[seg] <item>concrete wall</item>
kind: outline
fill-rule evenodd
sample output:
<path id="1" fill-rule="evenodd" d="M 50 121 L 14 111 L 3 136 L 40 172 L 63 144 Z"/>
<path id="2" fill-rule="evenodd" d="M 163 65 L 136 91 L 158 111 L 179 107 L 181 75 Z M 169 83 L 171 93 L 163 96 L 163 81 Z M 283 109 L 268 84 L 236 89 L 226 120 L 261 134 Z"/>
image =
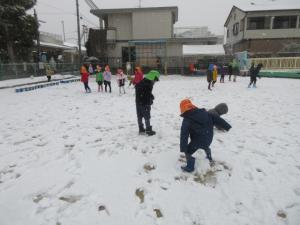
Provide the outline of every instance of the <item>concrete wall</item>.
<path id="1" fill-rule="evenodd" d="M 116 40 L 130 40 L 133 38 L 132 31 L 132 17 L 130 13 L 126 13 L 128 14 L 114 14 L 108 15 L 108 27 L 111 28 L 116 28 Z"/>
<path id="2" fill-rule="evenodd" d="M 119 42 L 117 43 L 112 45 L 108 45 L 107 51 L 108 55 L 108 57 L 122 57 L 122 47 L 129 47 L 128 42 Z"/>
<path id="3" fill-rule="evenodd" d="M 132 15 L 132 31 L 133 39 L 137 40 L 142 39 L 156 39 L 171 38 L 172 36 L 173 23 L 172 22 L 172 13 L 169 11 L 160 10 L 162 11 L 142 12 L 133 12 Z"/>

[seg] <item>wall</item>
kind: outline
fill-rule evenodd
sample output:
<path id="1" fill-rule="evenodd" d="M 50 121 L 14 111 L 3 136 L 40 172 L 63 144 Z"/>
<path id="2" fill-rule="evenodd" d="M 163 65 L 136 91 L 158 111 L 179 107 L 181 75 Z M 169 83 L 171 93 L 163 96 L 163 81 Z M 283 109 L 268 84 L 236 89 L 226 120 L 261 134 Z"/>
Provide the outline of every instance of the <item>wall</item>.
<path id="1" fill-rule="evenodd" d="M 116 28 L 116 40 L 130 40 L 133 38 L 132 33 L 132 18 L 131 13 L 125 13 L 127 14 L 122 13 L 118 14 L 114 14 L 108 15 L 108 27 L 111 28 Z"/>
<path id="2" fill-rule="evenodd" d="M 171 11 L 170 11 L 158 10 L 160 11 L 155 11 L 149 12 L 145 11 L 141 12 L 133 12 L 132 15 L 132 25 L 133 39 L 137 40 L 142 39 L 158 39 L 171 38 L 172 36 L 172 29 L 173 25 L 172 20 L 172 15 Z"/>
<path id="3" fill-rule="evenodd" d="M 243 38 L 243 34 L 245 30 L 246 26 L 244 24 L 244 28 L 241 32 L 240 30 L 241 26 L 241 21 L 245 16 L 246 14 L 240 10 L 236 8 L 231 13 L 229 21 L 225 30 L 225 34 L 224 35 L 226 39 L 226 44 L 233 44 L 238 42 L 242 40 Z M 235 23 L 239 23 L 238 35 L 233 35 L 233 27 Z M 229 37 L 227 37 L 227 30 L 229 30 Z M 234 15 L 236 15 L 236 16 L 234 19 Z"/>
<path id="4" fill-rule="evenodd" d="M 288 38 L 290 39 L 284 38 L 286 39 L 265 39 L 245 40 L 238 43 L 233 46 L 233 51 L 235 52 L 239 52 L 243 51 L 248 50 L 251 55 L 258 55 L 275 56 L 279 54 L 277 53 L 281 53 L 284 52 L 286 47 L 292 44 L 300 45 L 300 38 Z"/>

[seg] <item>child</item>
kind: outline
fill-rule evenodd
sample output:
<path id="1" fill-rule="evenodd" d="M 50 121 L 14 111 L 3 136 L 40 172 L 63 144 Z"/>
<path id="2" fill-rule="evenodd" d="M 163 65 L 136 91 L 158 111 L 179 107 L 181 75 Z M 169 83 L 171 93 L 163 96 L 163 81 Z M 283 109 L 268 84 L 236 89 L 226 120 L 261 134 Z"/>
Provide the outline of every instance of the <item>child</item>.
<path id="1" fill-rule="evenodd" d="M 138 84 L 140 81 L 144 79 L 144 75 L 140 67 L 136 67 L 135 69 L 134 78 L 132 82 L 134 85 Z"/>
<path id="2" fill-rule="evenodd" d="M 212 83 L 212 87 L 214 87 L 214 85 L 217 81 L 218 72 L 218 68 L 215 64 L 213 67 L 212 76 L 212 81 L 213 79 Z"/>
<path id="3" fill-rule="evenodd" d="M 109 91 L 111 94 L 111 81 L 112 75 L 110 71 L 109 65 L 106 65 L 105 68 L 105 72 L 103 74 L 104 78 L 105 92 L 107 92 L 107 86 L 109 87 Z"/>
<path id="4" fill-rule="evenodd" d="M 88 71 L 90 75 L 93 75 L 94 71 L 92 64 L 89 64 Z"/>
<path id="5" fill-rule="evenodd" d="M 204 150 L 209 161 L 210 161 L 210 166 L 214 164 L 211 154 L 211 150 L 209 147 L 213 139 L 213 127 L 218 126 L 222 128 L 227 131 L 231 128 L 230 124 L 220 117 L 213 114 L 209 113 L 204 109 L 200 109 L 193 105 L 189 99 L 183 99 L 180 104 L 181 115 L 183 118 L 180 135 L 180 151 L 185 153 L 185 156 L 187 161 L 187 165 L 181 167 L 183 171 L 190 172 L 194 171 L 195 159 L 192 155 L 194 153 L 200 148 Z M 190 144 L 188 142 L 190 136 Z"/>
<path id="6" fill-rule="evenodd" d="M 139 129 L 139 134 L 145 134 L 149 136 L 155 135 L 157 133 L 156 132 L 152 130 L 152 126 L 150 125 L 151 113 L 151 105 L 153 104 L 154 98 L 152 92 L 155 82 L 159 81 L 160 74 L 159 72 L 155 70 L 151 70 L 148 74 L 145 75 L 145 78 L 136 85 L 135 84 L 136 102 L 136 110 Z M 143 119 L 144 117 L 146 128 L 145 130 L 143 123 Z"/>
<path id="7" fill-rule="evenodd" d="M 124 89 L 125 81 L 125 76 L 122 69 L 118 69 L 117 72 L 117 80 L 119 88 L 119 93 L 121 96 L 121 88 L 123 89 L 124 95 L 125 93 L 125 87 Z"/>
<path id="8" fill-rule="evenodd" d="M 224 80 L 226 72 L 226 68 L 224 64 L 223 64 L 221 68 L 221 74 L 220 83 L 224 83 Z"/>
<path id="9" fill-rule="evenodd" d="M 232 63 L 229 63 L 228 68 L 229 81 L 231 81 L 232 71 L 233 73 Z"/>
<path id="10" fill-rule="evenodd" d="M 97 64 L 96 71 L 96 81 L 98 84 L 98 92 L 100 92 L 100 88 L 102 93 L 103 91 L 103 79 L 104 81 L 102 70 L 101 72 L 102 68 L 98 65 Z"/>
<path id="11" fill-rule="evenodd" d="M 84 86 L 86 93 L 91 93 L 91 90 L 89 86 L 88 87 L 88 83 L 89 73 L 87 71 L 85 66 L 83 65 L 80 70 L 81 74 L 81 82 L 85 83 L 84 84 Z"/>
<path id="12" fill-rule="evenodd" d="M 263 65 L 264 64 L 259 63 L 261 64 L 258 64 L 256 68 L 254 68 L 254 64 L 253 62 L 249 70 L 250 76 L 250 82 L 248 86 L 249 89 L 253 83 L 253 87 L 256 88 L 256 85 L 257 77 L 262 78 L 258 75 Z"/>
<path id="13" fill-rule="evenodd" d="M 235 58 L 232 63 L 232 70 L 233 78 L 233 82 L 236 82 L 237 75 L 241 74 L 240 73 L 239 65 L 237 60 Z"/>
<path id="14" fill-rule="evenodd" d="M 211 85 L 213 78 L 213 67 L 214 65 L 210 63 L 208 68 L 207 71 L 207 75 L 208 89 L 211 90 L 213 89 L 211 89 Z"/>
<path id="15" fill-rule="evenodd" d="M 127 77 L 128 82 L 129 80 L 129 85 L 128 86 L 130 87 L 133 81 L 133 80 L 132 76 L 128 74 Z"/>

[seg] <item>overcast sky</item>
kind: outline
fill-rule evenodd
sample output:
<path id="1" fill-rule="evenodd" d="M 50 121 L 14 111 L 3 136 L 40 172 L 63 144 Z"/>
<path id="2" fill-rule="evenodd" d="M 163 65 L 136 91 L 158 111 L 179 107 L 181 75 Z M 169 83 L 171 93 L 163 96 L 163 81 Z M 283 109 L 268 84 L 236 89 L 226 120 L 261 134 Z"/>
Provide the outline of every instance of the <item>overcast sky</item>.
<path id="1" fill-rule="evenodd" d="M 141 5 L 145 7 L 174 6 L 178 6 L 179 12 L 178 22 L 174 26 L 208 26 L 211 31 L 216 34 L 223 34 L 224 30 L 223 26 L 228 15 L 233 5 L 240 6 L 250 6 L 251 1 L 257 5 L 279 4 L 290 5 L 299 4 L 299 0 L 142 0 Z M 64 21 L 65 27 L 65 31 L 67 42 L 75 42 L 77 26 L 76 21 L 76 0 L 39 0 L 35 7 L 37 11 L 39 19 L 47 22 L 41 24 L 40 30 L 57 34 L 62 35 L 62 21 Z M 95 4 L 101 9 L 116 8 L 133 8 L 139 6 L 139 0 L 94 0 Z M 84 24 L 90 27 L 95 27 L 99 26 L 98 18 L 91 14 L 87 5 L 84 0 L 79 0 L 80 12 L 83 17 L 80 24 Z"/>

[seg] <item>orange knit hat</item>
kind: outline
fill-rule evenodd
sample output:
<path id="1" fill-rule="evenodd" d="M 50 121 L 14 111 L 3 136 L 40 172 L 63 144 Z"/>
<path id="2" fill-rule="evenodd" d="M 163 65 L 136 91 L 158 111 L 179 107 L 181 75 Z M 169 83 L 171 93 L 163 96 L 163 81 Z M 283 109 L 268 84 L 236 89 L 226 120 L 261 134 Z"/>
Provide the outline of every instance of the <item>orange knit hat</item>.
<path id="1" fill-rule="evenodd" d="M 190 110 L 193 109 L 197 108 L 196 106 L 192 104 L 192 103 L 189 99 L 185 99 L 181 101 L 180 104 L 180 108 L 181 114 L 185 113 L 185 112 Z"/>

